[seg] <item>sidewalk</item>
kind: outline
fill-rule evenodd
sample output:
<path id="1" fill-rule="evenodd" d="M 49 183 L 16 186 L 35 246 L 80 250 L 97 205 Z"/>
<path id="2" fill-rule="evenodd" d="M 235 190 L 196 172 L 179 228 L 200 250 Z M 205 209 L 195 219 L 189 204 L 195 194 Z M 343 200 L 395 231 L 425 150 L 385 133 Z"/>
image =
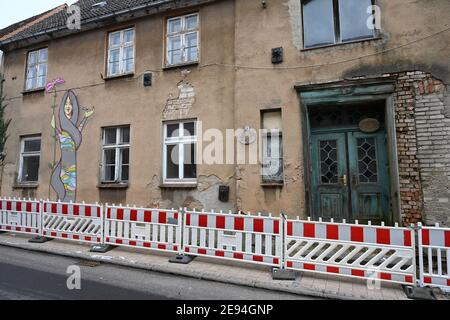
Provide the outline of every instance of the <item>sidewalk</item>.
<path id="1" fill-rule="evenodd" d="M 5 233 L 0 235 L 0 245 L 60 255 L 87 260 L 97 261 L 158 272 L 178 275 L 245 286 L 324 298 L 352 300 L 356 299 L 373 300 L 408 300 L 401 285 L 383 283 L 380 290 L 369 290 L 364 280 L 306 273 L 298 275 L 296 281 L 276 281 L 272 280 L 270 267 L 242 264 L 229 261 L 204 258 L 197 258 L 188 265 L 172 264 L 167 260 L 174 255 L 138 249 L 117 248 L 105 254 L 89 253 L 90 245 L 57 240 L 53 240 L 43 244 L 28 244 L 29 236 L 25 236 Z M 446 299 L 442 295 L 437 298 Z"/>

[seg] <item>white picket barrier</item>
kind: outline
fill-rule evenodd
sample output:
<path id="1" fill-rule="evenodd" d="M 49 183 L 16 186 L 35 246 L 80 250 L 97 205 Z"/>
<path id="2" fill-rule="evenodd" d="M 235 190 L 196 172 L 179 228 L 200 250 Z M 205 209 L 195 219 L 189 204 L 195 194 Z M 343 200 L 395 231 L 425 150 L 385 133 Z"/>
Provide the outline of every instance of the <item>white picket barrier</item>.
<path id="1" fill-rule="evenodd" d="M 6 199 L 1 197 L 0 202 L 0 231 L 12 232 L 26 234 L 35 235 L 37 236 L 41 234 L 41 203 L 37 200 L 31 200 L 11 198 Z"/>
<path id="2" fill-rule="evenodd" d="M 103 207 L 98 204 L 74 203 L 65 203 L 59 202 L 43 201 L 43 216 L 42 235 L 47 238 L 52 238 L 77 241 L 95 244 L 103 242 Z"/>
<path id="3" fill-rule="evenodd" d="M 450 292 L 450 228 L 442 228 L 437 225 L 434 227 L 426 227 L 421 224 L 418 224 L 418 236 L 419 258 L 419 284 L 424 287 L 426 286 L 437 287 L 447 292 Z"/>
<path id="4" fill-rule="evenodd" d="M 154 250 L 179 253 L 181 250 L 181 243 L 182 221 L 181 214 L 175 210 L 154 209 L 130 207 L 112 206 L 106 206 L 105 231 L 105 244 L 118 246 L 137 247 Z"/>
<path id="5" fill-rule="evenodd" d="M 286 269 L 327 274 L 333 274 L 342 276 L 392 282 L 396 283 L 414 285 L 416 277 L 415 254 L 415 239 L 413 230 L 406 228 L 340 223 L 333 223 L 293 220 L 285 220 L 285 265 Z"/>
<path id="6" fill-rule="evenodd" d="M 183 245 L 183 252 L 188 255 L 203 256 L 260 264 L 277 267 L 282 267 L 282 236 L 281 219 L 272 217 L 245 215 L 237 215 L 229 213 L 203 212 L 189 211 L 185 210 L 185 215 L 183 229 L 184 238 Z"/>

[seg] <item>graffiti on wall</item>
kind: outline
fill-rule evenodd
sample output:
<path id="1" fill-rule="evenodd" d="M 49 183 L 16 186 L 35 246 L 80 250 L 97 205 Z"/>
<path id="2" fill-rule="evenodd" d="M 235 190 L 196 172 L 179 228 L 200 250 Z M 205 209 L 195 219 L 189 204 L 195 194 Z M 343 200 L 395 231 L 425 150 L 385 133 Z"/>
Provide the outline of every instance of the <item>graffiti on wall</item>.
<path id="1" fill-rule="evenodd" d="M 60 104 L 56 111 L 53 115 L 51 123 L 53 130 L 54 128 L 55 137 L 59 145 L 60 153 L 60 160 L 52 166 L 51 186 L 56 193 L 59 200 L 66 202 L 76 201 L 77 181 L 77 152 L 81 145 L 82 141 L 82 133 L 87 124 L 88 120 L 94 113 L 94 109 L 88 109 L 80 106 L 76 95 L 72 90 L 68 90 L 64 95 Z"/>

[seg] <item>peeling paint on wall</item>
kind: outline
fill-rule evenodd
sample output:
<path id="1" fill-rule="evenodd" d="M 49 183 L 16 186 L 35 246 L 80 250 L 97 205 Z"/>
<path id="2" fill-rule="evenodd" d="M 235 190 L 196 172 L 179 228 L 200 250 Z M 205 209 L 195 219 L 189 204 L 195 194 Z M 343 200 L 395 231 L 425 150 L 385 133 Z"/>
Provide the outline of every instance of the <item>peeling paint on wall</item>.
<path id="1" fill-rule="evenodd" d="M 222 185 L 232 186 L 233 177 L 222 179 L 215 175 L 202 175 L 198 177 L 198 184 L 196 189 L 184 188 L 163 188 L 159 187 L 160 177 L 155 174 L 146 187 L 150 190 L 150 201 L 148 204 L 149 207 L 164 208 L 176 208 L 185 207 L 189 209 L 206 210 L 210 210 L 215 208 L 219 208 L 223 210 L 235 210 L 234 204 L 231 198 L 227 203 L 220 202 L 218 198 L 219 194 L 219 187 Z"/>
<path id="2" fill-rule="evenodd" d="M 301 1 L 297 0 L 288 0 L 285 4 L 288 8 L 289 14 L 289 18 L 292 31 L 292 37 L 294 46 L 299 50 L 303 49 L 302 25 L 301 18 Z"/>
<path id="3" fill-rule="evenodd" d="M 178 96 L 174 99 L 171 93 L 165 107 L 163 111 L 163 120 L 176 119 L 182 119 L 187 117 L 192 107 L 195 102 L 195 92 L 194 87 L 184 79 L 179 82 L 177 86 L 179 91 Z"/>

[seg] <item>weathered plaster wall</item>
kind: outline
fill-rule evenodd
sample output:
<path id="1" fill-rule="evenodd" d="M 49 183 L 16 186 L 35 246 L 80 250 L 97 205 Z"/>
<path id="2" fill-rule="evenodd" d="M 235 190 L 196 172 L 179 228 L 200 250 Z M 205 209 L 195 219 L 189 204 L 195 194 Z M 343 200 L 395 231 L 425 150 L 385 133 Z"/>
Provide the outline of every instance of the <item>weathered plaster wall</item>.
<path id="1" fill-rule="evenodd" d="M 234 168 L 230 166 L 215 165 L 198 167 L 199 183 L 197 189 L 160 188 L 162 168 L 162 153 L 161 149 L 162 121 L 166 119 L 195 118 L 203 122 L 203 129 L 216 128 L 223 130 L 233 127 L 233 114 L 229 108 L 233 103 L 233 70 L 201 69 L 196 66 L 163 70 L 163 41 L 165 13 L 150 18 L 138 20 L 125 26 L 135 25 L 136 34 L 136 68 L 134 78 L 128 78 L 104 81 L 100 75 L 105 73 L 106 36 L 109 29 L 92 31 L 42 44 L 49 47 L 48 80 L 61 76 L 66 80 L 66 85 L 59 87 L 63 90 L 71 88 L 75 91 L 82 106 L 95 108 L 95 114 L 83 133 L 83 143 L 78 153 L 78 199 L 90 202 L 128 203 L 145 206 L 167 206 L 171 207 L 192 206 L 208 209 L 220 207 L 234 209 L 235 198 Z M 41 93 L 22 95 L 27 51 L 42 45 L 6 53 L 6 89 L 9 100 L 8 116 L 13 119 L 7 148 L 8 154 L 3 180 L 2 195 L 48 198 L 50 171 L 48 165 L 53 159 L 53 145 L 51 137 L 51 106 L 53 102 L 52 95 Z M 234 1 L 220 1 L 212 6 L 197 7 L 200 13 L 201 51 L 202 62 L 217 61 L 234 64 Z M 130 180 L 128 188 L 98 188 L 101 156 L 101 127 L 117 125 L 131 125 Z M 19 136 L 42 133 L 42 146 L 38 189 L 13 188 L 18 168 Z M 180 93 L 178 86 L 183 79 L 195 88 L 195 98 L 186 112 L 168 117 L 164 112 L 170 99 L 178 97 Z M 231 186 L 230 203 L 221 203 L 218 199 L 218 187 L 223 184 Z M 153 87 L 144 87 L 142 74 L 148 70 L 153 70 Z M 190 74 L 182 74 L 181 70 L 190 70 Z M 63 95 L 61 91 L 58 95 L 58 104 Z M 56 197 L 52 190 L 50 198 Z"/>
<path id="2" fill-rule="evenodd" d="M 423 121 L 414 117 L 414 102 L 420 109 L 421 99 L 417 102 L 413 83 L 406 72 L 423 71 L 446 83 L 450 83 L 450 32 L 441 32 L 446 26 L 450 4 L 447 0 L 412 1 L 408 0 L 378 0 L 382 10 L 382 37 L 374 40 L 302 51 L 302 26 L 299 0 L 267 1 L 268 7 L 263 10 L 260 0 L 222 0 L 200 8 L 201 30 L 201 65 L 162 71 L 164 14 L 136 21 L 136 77 L 104 82 L 99 75 L 104 72 L 106 29 L 49 42 L 49 79 L 62 75 L 67 81 L 66 89 L 74 88 L 82 105 L 96 108 L 96 114 L 86 131 L 79 157 L 79 199 L 97 201 L 171 207 L 185 206 L 210 209 L 237 209 L 278 213 L 282 211 L 292 216 L 305 216 L 305 188 L 302 137 L 301 106 L 294 85 L 329 82 L 348 78 L 377 76 L 387 73 L 400 73 L 396 99 L 398 140 L 409 150 L 399 150 L 401 189 L 403 219 L 408 222 L 418 220 L 423 213 L 422 188 L 427 171 L 417 168 L 427 168 L 419 140 L 415 135 Z M 199 185 L 197 189 L 161 188 L 161 125 L 163 118 L 184 117 L 202 119 L 204 129 L 250 128 L 259 129 L 261 125 L 260 111 L 274 108 L 282 108 L 285 184 L 281 187 L 262 187 L 259 165 L 200 165 L 199 170 Z M 22 96 L 26 49 L 9 52 L 6 56 L 6 88 L 10 101 L 9 115 L 13 118 L 2 192 L 6 195 L 33 195 L 47 198 L 50 170 L 47 165 L 52 159 L 50 116 L 51 97 L 40 93 Z M 98 189 L 101 126 L 131 124 L 131 161 L 130 184 L 127 189 Z M 42 133 L 43 140 L 39 189 L 32 191 L 12 188 L 17 165 L 19 135 Z M 195 96 L 179 102 L 179 86 L 183 78 L 193 88 Z M 217 201 L 217 189 L 220 184 L 230 185 L 231 189 L 229 204 Z M 284 63 L 276 66 L 271 64 L 271 48 L 284 47 Z M 142 86 L 142 73 L 153 69 L 154 85 L 148 89 Z M 433 210 L 426 201 L 425 212 L 437 212 L 439 200 L 433 202 Z M 192 72 L 185 77 L 180 73 L 184 68 Z M 181 106 L 178 112 L 172 112 L 174 107 Z M 405 84 L 401 84 L 403 72 Z"/>
<path id="3" fill-rule="evenodd" d="M 237 66 L 235 88 L 236 127 L 260 127 L 259 110 L 280 107 L 283 111 L 285 176 L 286 182 L 282 188 L 254 188 L 261 184 L 258 165 L 239 166 L 237 187 L 239 208 L 263 208 L 269 211 L 283 211 L 291 215 L 306 216 L 304 194 L 302 128 L 299 99 L 294 88 L 295 84 L 323 83 L 350 78 L 369 77 L 420 70 L 428 72 L 447 83 L 450 79 L 449 44 L 450 32 L 441 32 L 446 26 L 450 2 L 443 0 L 419 1 L 400 0 L 396 1 L 378 0 L 382 10 L 382 34 L 380 39 L 302 51 L 302 30 L 300 2 L 295 0 L 269 1 L 267 9 L 263 9 L 259 0 L 247 0 L 236 2 L 236 62 Z M 418 219 L 423 213 L 422 194 L 418 168 L 419 163 L 414 150 L 407 149 L 399 157 L 405 170 L 401 172 L 402 204 L 403 221 Z M 405 137 L 399 134 L 399 144 L 416 145 L 414 116 L 408 113 L 414 106 L 414 94 L 399 92 L 397 122 L 399 132 L 410 125 L 413 136 Z M 271 49 L 280 46 L 284 47 L 284 62 L 280 65 L 271 65 Z"/>

